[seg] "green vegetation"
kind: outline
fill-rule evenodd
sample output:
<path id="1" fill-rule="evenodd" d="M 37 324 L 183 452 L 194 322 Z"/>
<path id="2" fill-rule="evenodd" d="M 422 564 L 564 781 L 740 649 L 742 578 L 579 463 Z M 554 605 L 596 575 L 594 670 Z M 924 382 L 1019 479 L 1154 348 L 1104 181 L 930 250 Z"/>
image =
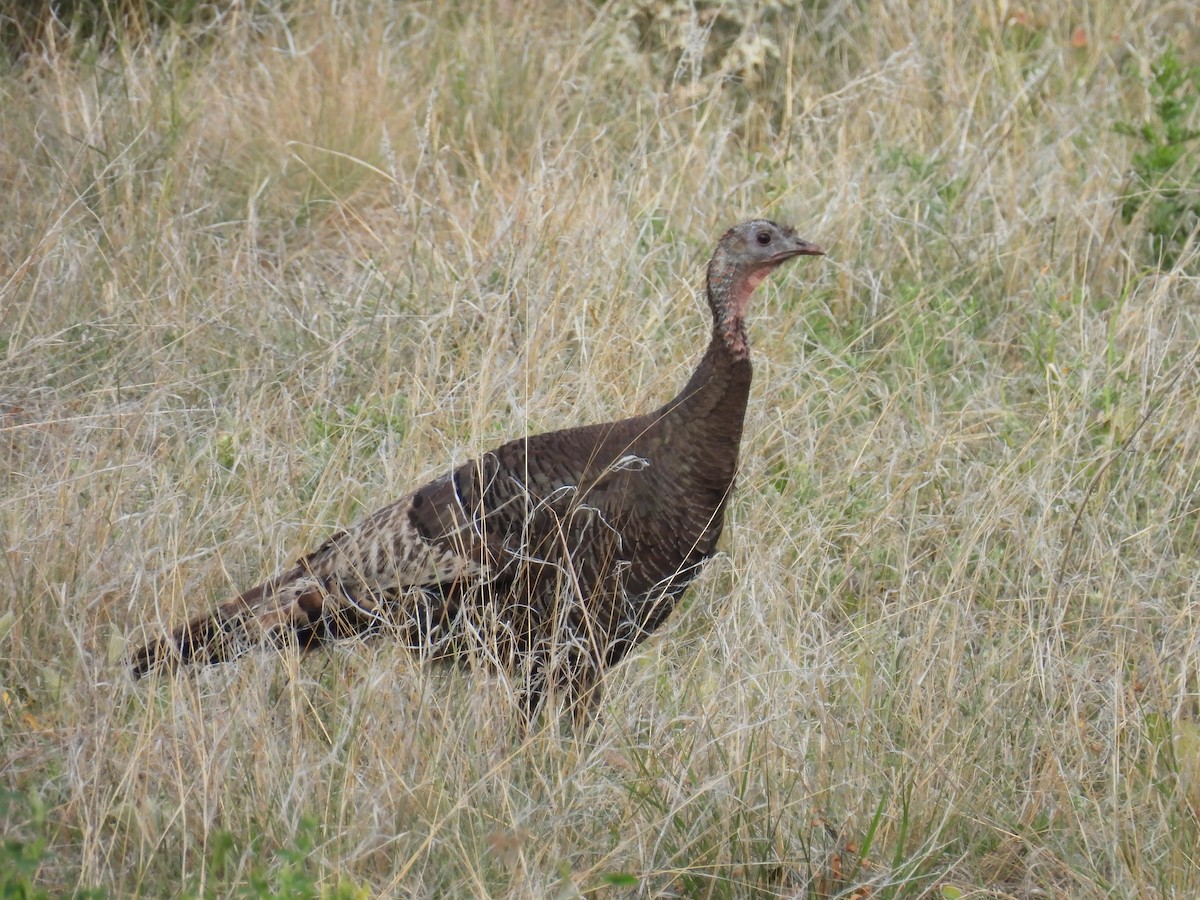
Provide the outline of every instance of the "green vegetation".
<path id="1" fill-rule="evenodd" d="M 35 885 L 35 878 L 44 856 L 46 839 L 43 833 L 45 826 L 45 808 L 36 794 L 29 798 L 6 789 L 0 792 L 0 819 L 5 823 L 5 836 L 0 851 L 0 896 L 17 900 L 35 900 L 47 897 L 49 893 Z"/>
<path id="2" fill-rule="evenodd" d="M 1140 126 L 1118 121 L 1116 131 L 1140 142 L 1144 149 L 1133 156 L 1134 191 L 1125 198 L 1121 208 L 1122 220 L 1128 225 L 1142 210 L 1145 231 L 1151 237 L 1150 248 L 1154 263 L 1168 269 L 1175 265 L 1190 242 L 1196 241 L 1200 224 L 1200 165 L 1196 154 L 1200 133 L 1195 112 L 1200 96 L 1200 65 L 1184 65 L 1176 48 L 1167 48 L 1152 65 L 1149 86 L 1154 117 Z"/>
<path id="3" fill-rule="evenodd" d="M 216 3 L 59 3 L 60 15 L 4 18 L 0 148 L 0 891 L 7 897 L 703 896 L 707 897 L 1200 895 L 1200 251 L 1196 237 L 1197 48 L 1179 4 L 998 5 L 745 2 L 555 4 L 276 0 Z M 311 658 L 268 652 L 188 677 L 131 683 L 124 663 L 133 643 L 271 572 L 358 515 L 510 436 L 648 409 L 683 384 L 708 334 L 699 291 L 708 252 L 728 224 L 761 213 L 794 223 L 830 255 L 787 268 L 756 294 L 750 330 L 757 374 L 726 542 L 665 632 L 607 678 L 601 721 L 582 739 L 552 728 L 515 738 L 503 679 L 423 667 L 388 641 L 352 642 Z"/>

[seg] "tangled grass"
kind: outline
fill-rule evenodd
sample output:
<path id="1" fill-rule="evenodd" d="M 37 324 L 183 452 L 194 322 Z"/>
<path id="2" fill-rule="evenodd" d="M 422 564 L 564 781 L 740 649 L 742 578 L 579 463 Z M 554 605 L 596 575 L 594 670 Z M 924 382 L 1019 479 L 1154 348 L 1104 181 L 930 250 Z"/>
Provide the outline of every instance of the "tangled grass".
<path id="1" fill-rule="evenodd" d="M 0 515 L 6 576 L 0 584 L 0 740 L 5 889 L 100 896 L 473 896 L 1190 896 L 1200 891 L 1200 373 L 1200 252 L 1184 233 L 1170 269 L 1148 266 L 1150 202 L 1123 220 L 1133 144 L 1114 127 L 1154 116 L 1148 73 L 1172 43 L 1186 56 L 1195 2 L 915 6 L 866 2 L 526 4 L 266 1 L 215 6 L 138 31 L 85 32 L 49 22 L 0 70 Z M 495 681 L 419 666 L 386 642 L 349 643 L 323 655 L 264 654 L 182 678 L 132 684 L 124 663 L 131 645 L 281 566 L 339 525 L 510 436 L 644 410 L 675 393 L 707 340 L 700 272 L 715 239 L 731 222 L 762 213 L 790 222 L 830 251 L 824 262 L 789 268 L 761 290 L 751 331 L 757 375 L 725 544 L 662 635 L 608 677 L 602 722 L 582 740 L 549 728 L 516 742 Z"/>

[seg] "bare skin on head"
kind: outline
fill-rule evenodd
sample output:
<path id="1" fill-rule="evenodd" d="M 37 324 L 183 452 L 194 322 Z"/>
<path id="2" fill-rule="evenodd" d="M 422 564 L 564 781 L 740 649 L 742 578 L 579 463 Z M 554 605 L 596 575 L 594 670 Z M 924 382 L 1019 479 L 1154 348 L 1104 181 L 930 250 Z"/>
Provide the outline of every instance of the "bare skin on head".
<path id="1" fill-rule="evenodd" d="M 334 536 L 289 569 L 139 649 L 132 661 L 135 676 L 185 663 L 220 663 L 264 642 L 291 641 L 306 649 L 331 639 L 384 631 L 425 659 L 458 659 L 513 675 L 524 717 L 534 720 L 549 690 L 561 690 L 578 718 L 585 719 L 598 701 L 600 676 L 661 625 L 716 546 L 734 480 L 751 375 L 745 317 L 749 297 L 770 272 L 796 256 L 824 254 L 822 249 L 772 221 L 754 220 L 733 227 L 723 235 L 707 268 L 707 296 L 713 317 L 712 340 L 692 376 L 678 396 L 650 413 L 614 422 L 577 427 L 514 440 L 456 468 Z"/>

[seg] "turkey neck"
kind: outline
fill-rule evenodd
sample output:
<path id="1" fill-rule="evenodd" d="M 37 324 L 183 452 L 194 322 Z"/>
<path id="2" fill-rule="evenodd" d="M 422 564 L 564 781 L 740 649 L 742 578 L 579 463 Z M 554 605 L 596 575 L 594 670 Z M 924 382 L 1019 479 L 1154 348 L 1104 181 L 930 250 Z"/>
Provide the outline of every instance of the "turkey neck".
<path id="1" fill-rule="evenodd" d="M 728 345 L 715 334 L 706 351 L 689 380 L 678 396 L 667 405 L 665 418 L 713 439 L 729 441 L 736 448 L 740 440 L 752 375 L 751 364 L 747 356 L 737 356 L 730 352 Z"/>
<path id="2" fill-rule="evenodd" d="M 681 393 L 663 409 L 664 418 L 683 426 L 685 430 L 697 432 L 696 439 L 706 439 L 731 447 L 734 464 L 740 441 L 752 374 L 744 317 L 746 302 L 767 272 L 744 272 L 715 256 L 708 269 L 707 294 L 713 317 L 712 337 L 704 355 Z"/>

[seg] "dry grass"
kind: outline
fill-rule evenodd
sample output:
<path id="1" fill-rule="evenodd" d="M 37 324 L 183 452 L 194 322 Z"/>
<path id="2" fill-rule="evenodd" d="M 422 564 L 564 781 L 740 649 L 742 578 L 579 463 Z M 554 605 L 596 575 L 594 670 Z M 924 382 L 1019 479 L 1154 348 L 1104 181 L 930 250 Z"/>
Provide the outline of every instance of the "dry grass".
<path id="1" fill-rule="evenodd" d="M 1141 73 L 1171 39 L 1186 45 L 1194 2 L 999 5 L 965 15 L 960 4 L 786 3 L 693 18 L 669 4 L 325 4 L 232 4 L 218 21 L 94 52 L 60 35 L 56 47 L 0 74 L 0 517 L 5 563 L 0 612 L 0 770 L 10 791 L 5 866 L 25 852 L 31 880 L 52 893 L 93 886 L 112 896 L 190 894 L 573 896 L 581 893 L 709 895 L 1188 896 L 1200 892 L 1200 398 L 1197 252 L 1166 273 L 1139 266 L 1144 233 L 1117 215 L 1131 148 L 1111 124 L 1148 115 Z M 516 743 L 495 681 L 422 668 L 382 641 L 305 658 L 270 653 L 184 678 L 132 684 L 123 663 L 131 643 L 259 578 L 365 510 L 511 435 L 621 415 L 662 401 L 683 383 L 707 335 L 698 289 L 707 252 L 728 223 L 763 212 L 795 223 L 831 255 L 789 268 L 762 291 L 751 331 L 757 369 L 739 486 L 724 547 L 662 636 L 609 676 L 602 724 L 581 741 L 548 730 Z"/>

